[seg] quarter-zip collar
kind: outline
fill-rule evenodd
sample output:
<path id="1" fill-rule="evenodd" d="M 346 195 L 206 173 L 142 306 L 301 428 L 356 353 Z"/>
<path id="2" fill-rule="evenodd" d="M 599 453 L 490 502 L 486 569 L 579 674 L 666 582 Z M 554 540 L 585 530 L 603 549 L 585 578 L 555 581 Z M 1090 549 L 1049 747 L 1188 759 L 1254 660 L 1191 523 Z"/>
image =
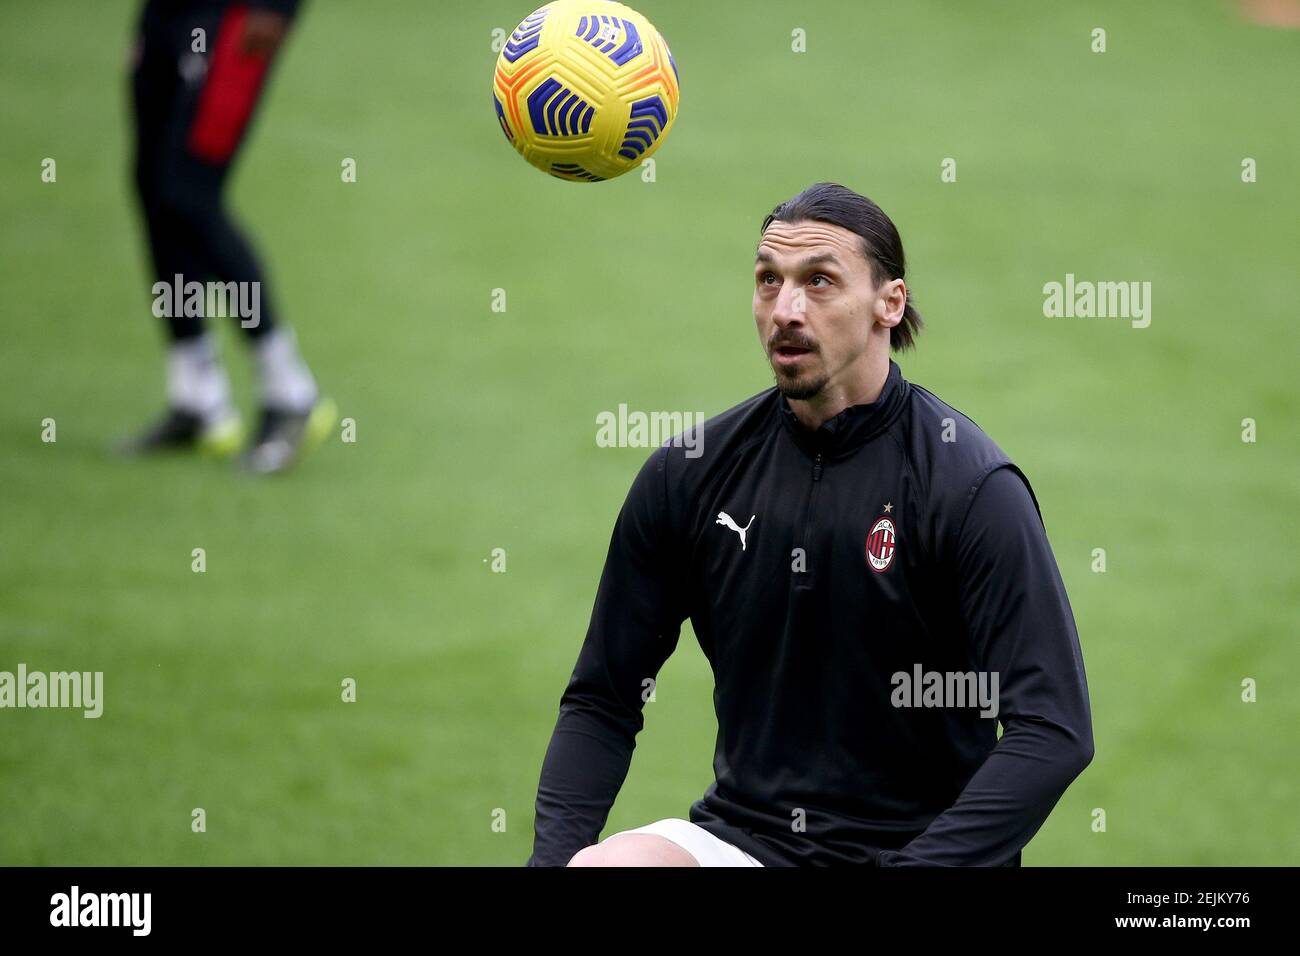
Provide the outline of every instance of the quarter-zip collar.
<path id="1" fill-rule="evenodd" d="M 811 457 L 821 456 L 824 460 L 848 456 L 887 429 L 905 406 L 910 384 L 902 377 L 900 367 L 890 358 L 886 381 L 877 400 L 871 403 L 849 406 L 814 430 L 808 428 L 799 421 L 785 396 L 777 393 L 781 419 L 800 448 Z"/>

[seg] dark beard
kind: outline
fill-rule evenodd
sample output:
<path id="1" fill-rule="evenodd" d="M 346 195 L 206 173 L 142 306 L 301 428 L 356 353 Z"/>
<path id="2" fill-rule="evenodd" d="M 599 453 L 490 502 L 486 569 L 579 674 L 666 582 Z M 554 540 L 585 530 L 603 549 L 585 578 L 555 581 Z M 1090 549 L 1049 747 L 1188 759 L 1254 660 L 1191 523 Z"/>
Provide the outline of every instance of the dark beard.
<path id="1" fill-rule="evenodd" d="M 821 393 L 828 381 L 828 377 L 820 376 L 804 379 L 797 379 L 783 380 L 780 375 L 776 374 L 775 379 L 778 389 L 787 399 L 796 400 L 808 400 L 814 398 Z"/>

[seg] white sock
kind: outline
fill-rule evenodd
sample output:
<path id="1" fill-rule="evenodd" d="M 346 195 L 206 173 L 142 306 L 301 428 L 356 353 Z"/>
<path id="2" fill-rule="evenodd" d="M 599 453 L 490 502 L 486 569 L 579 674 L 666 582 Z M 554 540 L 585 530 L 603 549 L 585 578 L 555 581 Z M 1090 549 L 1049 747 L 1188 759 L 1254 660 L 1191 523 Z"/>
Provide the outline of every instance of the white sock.
<path id="1" fill-rule="evenodd" d="M 296 337 L 291 330 L 281 326 L 255 340 L 254 353 L 262 406 L 291 411 L 305 411 L 311 408 L 319 395 L 315 380 L 297 350 Z"/>
<path id="2" fill-rule="evenodd" d="M 167 358 L 167 397 L 171 406 L 196 414 L 209 423 L 220 421 L 233 413 L 229 380 L 219 360 L 214 340 L 209 333 L 198 337 L 173 343 L 169 348 Z"/>

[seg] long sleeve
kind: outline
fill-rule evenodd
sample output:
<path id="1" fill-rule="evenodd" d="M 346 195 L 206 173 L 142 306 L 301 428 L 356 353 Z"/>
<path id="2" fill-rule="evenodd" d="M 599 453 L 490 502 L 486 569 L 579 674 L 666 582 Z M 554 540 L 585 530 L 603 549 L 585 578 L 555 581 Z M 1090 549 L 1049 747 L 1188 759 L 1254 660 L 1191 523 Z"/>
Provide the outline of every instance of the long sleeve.
<path id="1" fill-rule="evenodd" d="M 1070 605 L 1038 511 L 1028 488 L 1014 469 L 1003 467 L 986 477 L 969 508 L 954 551 L 961 611 L 978 669 L 998 674 L 1002 736 L 951 807 L 935 818 L 925 831 L 899 850 L 881 852 L 878 865 L 1013 866 L 1021 850 L 1039 829 L 1067 787 L 1093 758 L 1090 706 L 1081 652 Z"/>
<path id="2" fill-rule="evenodd" d="M 534 849 L 527 866 L 564 866 L 577 851 L 598 841 L 610 809 L 626 775 L 637 736 L 643 725 L 642 707 L 661 666 L 675 648 L 686 613 L 680 561 L 674 556 L 668 520 L 666 486 L 667 449 L 661 447 L 648 458 L 634 481 L 615 523 L 588 630 L 574 670 L 560 701 L 560 713 L 543 762 L 536 801 Z"/>

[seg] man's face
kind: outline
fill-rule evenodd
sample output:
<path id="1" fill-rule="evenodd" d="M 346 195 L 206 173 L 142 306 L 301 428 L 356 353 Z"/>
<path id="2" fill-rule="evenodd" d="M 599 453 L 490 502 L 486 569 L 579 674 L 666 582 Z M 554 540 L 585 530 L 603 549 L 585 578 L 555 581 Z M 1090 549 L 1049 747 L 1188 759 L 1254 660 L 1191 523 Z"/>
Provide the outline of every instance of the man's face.
<path id="1" fill-rule="evenodd" d="M 868 259 L 863 255 L 860 236 L 837 225 L 815 221 L 793 223 L 774 221 L 766 229 L 757 248 L 753 309 L 757 329 L 772 366 L 778 388 L 789 399 L 813 399 L 865 355 L 875 323 L 879 300 Z"/>

